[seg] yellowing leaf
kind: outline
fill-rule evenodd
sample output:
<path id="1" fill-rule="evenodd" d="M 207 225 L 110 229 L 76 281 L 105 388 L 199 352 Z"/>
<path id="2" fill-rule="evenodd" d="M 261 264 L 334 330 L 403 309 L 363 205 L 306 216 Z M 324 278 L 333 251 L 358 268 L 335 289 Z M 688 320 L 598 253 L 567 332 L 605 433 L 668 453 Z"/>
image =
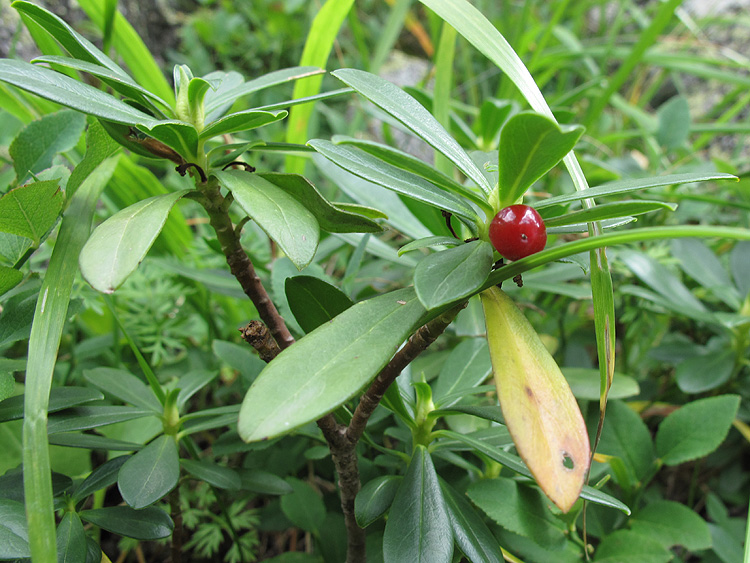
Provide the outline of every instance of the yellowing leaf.
<path id="1" fill-rule="evenodd" d="M 579 407 L 561 371 L 528 321 L 508 296 L 498 288 L 492 287 L 481 294 L 485 314 L 490 353 L 499 400 L 508 429 L 520 455 L 543 491 L 562 511 L 567 512 L 577 500 L 583 486 L 590 458 L 589 438 Z"/>

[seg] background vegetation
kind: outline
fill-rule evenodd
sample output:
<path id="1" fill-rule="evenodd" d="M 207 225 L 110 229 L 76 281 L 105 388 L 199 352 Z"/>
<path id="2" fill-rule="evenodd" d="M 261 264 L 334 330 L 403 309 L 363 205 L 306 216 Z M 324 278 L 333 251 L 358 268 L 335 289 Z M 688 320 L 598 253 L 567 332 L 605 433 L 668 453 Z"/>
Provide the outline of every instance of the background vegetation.
<path id="1" fill-rule="evenodd" d="M 39 232 L 0 232 L 0 400 L 0 444 L 0 498 L 0 559 L 16 560 L 24 551 L 2 553 L 2 543 L 25 534 L 2 523 L 18 517 L 23 455 L 29 460 L 30 421 L 22 438 L 22 394 L 29 408 L 31 363 L 47 362 L 52 374 L 48 432 L 59 551 L 66 552 L 65 531 L 86 527 L 86 561 L 98 561 L 97 544 L 111 561 L 159 561 L 168 559 L 173 531 L 178 530 L 183 561 L 341 562 L 347 557 L 347 535 L 334 465 L 325 439 L 313 422 L 272 441 L 243 443 L 236 428 L 238 406 L 265 364 L 237 331 L 259 315 L 233 277 L 206 212 L 187 198 L 177 203 L 141 266 L 111 295 L 94 290 L 78 273 L 77 261 L 56 260 L 52 250 L 88 236 L 88 231 L 60 228 L 63 197 L 54 213 L 34 220 Z M 474 555 L 459 541 L 450 561 L 579 561 L 586 551 L 594 561 L 742 561 L 750 484 L 747 461 L 750 384 L 750 242 L 725 238 L 672 238 L 637 242 L 608 249 L 615 311 L 616 374 L 589 483 L 611 501 L 588 504 L 584 521 L 582 501 L 567 516 L 549 507 L 540 492 L 497 457 L 514 447 L 501 425 L 473 410 L 496 404 L 481 307 L 475 297 L 433 345 L 407 366 L 373 416 L 356 450 L 363 489 L 357 516 L 367 531 L 368 561 L 391 560 L 386 514 L 409 470 L 417 433 L 404 419 L 419 420 L 418 405 L 434 403 L 447 410 L 431 420 L 439 432 L 426 455 L 464 513 L 476 516 L 465 528 L 487 530 L 503 550 Z M 587 127 L 575 150 L 589 186 L 668 175 L 712 178 L 726 172 L 740 181 L 670 182 L 631 195 L 656 204 L 621 231 L 637 227 L 749 227 L 748 134 L 747 16 L 734 12 L 699 18 L 675 0 L 660 1 L 474 2 L 519 54 L 560 123 Z M 481 166 L 497 148 L 508 116 L 528 107 L 527 96 L 487 58 L 422 4 L 405 0 L 325 3 L 292 0 L 210 1 L 158 9 L 179 41 L 151 54 L 109 1 L 80 0 L 81 16 L 67 21 L 124 67 L 145 88 L 172 102 L 173 66 L 186 64 L 197 78 L 219 70 L 249 79 L 298 65 L 361 69 L 395 81 L 432 112 Z M 340 79 L 328 74 L 257 90 L 233 102 L 233 112 L 282 104 L 291 114 L 252 131 L 230 131 L 222 141 L 244 145 L 246 161 L 261 172 L 302 172 L 326 199 L 376 208 L 388 217 L 369 216 L 384 227 L 383 233 L 323 232 L 313 261 L 301 270 L 258 223 L 233 207 L 231 220 L 243 223 L 240 241 L 292 334 L 297 340 L 319 323 L 300 296 L 322 291 L 342 308 L 412 284 L 415 267 L 431 250 L 397 251 L 411 240 L 450 234 L 443 217 L 433 208 L 355 177 L 307 148 L 283 144 L 344 136 L 390 144 L 452 174 L 451 167 L 386 111 L 351 93 L 325 97 L 314 104 L 285 106 L 286 100 L 344 88 Z M 2 82 L 0 86 L 0 194 L 33 181 L 54 200 L 58 178 L 69 196 L 86 184 L 96 224 L 146 197 L 192 189 L 195 180 L 174 172 L 175 163 L 121 150 L 81 114 Z M 589 254 L 584 252 L 524 273 L 522 289 L 508 280 L 502 287 L 516 300 L 564 371 L 594 438 L 599 420 L 601 342 L 598 346 Z M 121 473 L 126 453 L 162 445 L 179 432 L 181 441 L 177 492 L 137 497 L 142 466 Z M 60 347 L 55 359 L 54 331 L 34 320 L 39 300 L 66 275 L 72 281 L 68 309 L 59 313 Z M 574 181 L 561 164 L 531 187 L 530 202 L 574 192 Z M 24 22 L 44 55 L 62 52 L 26 12 Z M 84 185 L 74 172 L 87 157 L 104 163 Z M 550 231 L 550 247 L 585 236 L 562 229 Z M 10 59 L 27 33 L 19 22 L 12 35 Z M 0 198 L 0 222 L 13 217 L 8 196 Z M 335 413 L 341 422 L 357 407 L 356 397 Z M 578 210 L 569 203 L 549 209 L 548 217 Z M 431 548 L 419 552 L 424 561 L 437 561 Z M 618 203 L 623 197 L 609 194 L 597 203 Z M 394 509 L 387 519 L 409 528 Z M 140 513 L 95 512 L 129 507 Z M 398 395 L 413 409 L 399 412 Z"/>

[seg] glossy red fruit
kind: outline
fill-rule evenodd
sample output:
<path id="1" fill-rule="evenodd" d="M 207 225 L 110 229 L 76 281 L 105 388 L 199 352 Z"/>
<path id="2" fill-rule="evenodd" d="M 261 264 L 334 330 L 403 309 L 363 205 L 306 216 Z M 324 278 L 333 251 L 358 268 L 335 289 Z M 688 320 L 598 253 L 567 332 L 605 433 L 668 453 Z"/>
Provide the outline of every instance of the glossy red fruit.
<path id="1" fill-rule="evenodd" d="M 546 228 L 540 215 L 534 208 L 521 204 L 517 204 L 502 209 L 493 219 L 489 228 L 489 239 L 497 251 L 505 258 L 509 260 L 517 260 L 540 251 L 544 249 L 547 239 Z"/>

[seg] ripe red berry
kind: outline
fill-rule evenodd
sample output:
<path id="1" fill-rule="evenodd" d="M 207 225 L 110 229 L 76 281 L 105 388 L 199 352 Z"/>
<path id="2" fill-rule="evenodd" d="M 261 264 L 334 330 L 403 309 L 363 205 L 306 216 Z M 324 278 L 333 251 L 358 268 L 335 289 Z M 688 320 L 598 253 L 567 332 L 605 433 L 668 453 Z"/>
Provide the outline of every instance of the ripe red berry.
<path id="1" fill-rule="evenodd" d="M 526 205 L 519 204 L 504 208 L 494 217 L 489 227 L 489 239 L 497 251 L 505 258 L 511 260 L 517 260 L 540 251 L 544 249 L 547 239 L 546 228 L 540 215 L 535 209 Z"/>

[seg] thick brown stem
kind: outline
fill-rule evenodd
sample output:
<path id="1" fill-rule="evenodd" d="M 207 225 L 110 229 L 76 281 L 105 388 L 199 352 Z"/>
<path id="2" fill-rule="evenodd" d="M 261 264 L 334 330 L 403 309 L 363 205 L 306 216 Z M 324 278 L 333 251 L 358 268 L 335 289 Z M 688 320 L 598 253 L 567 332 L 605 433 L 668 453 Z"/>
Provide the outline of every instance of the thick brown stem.
<path id="1" fill-rule="evenodd" d="M 268 328 L 281 349 L 289 347 L 295 341 L 285 323 L 269 296 L 256 272 L 252 263 L 242 247 L 227 210 L 224 205 L 225 199 L 221 194 L 217 185 L 207 187 L 202 191 L 208 200 L 205 204 L 211 225 L 214 229 L 231 272 L 240 284 L 244 292 L 251 300 L 258 311 L 260 318 Z"/>

